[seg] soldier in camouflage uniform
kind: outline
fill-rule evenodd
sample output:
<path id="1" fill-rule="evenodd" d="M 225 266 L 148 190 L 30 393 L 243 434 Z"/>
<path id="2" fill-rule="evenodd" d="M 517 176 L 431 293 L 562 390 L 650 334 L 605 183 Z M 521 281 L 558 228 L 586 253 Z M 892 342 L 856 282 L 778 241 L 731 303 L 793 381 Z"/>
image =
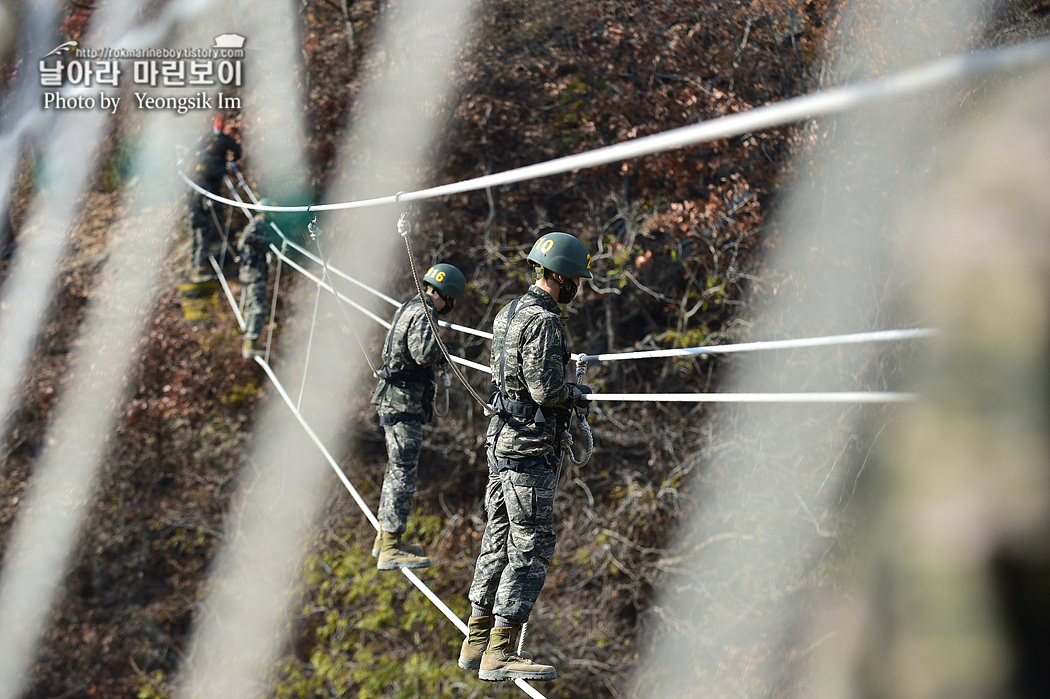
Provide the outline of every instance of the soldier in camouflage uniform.
<path id="1" fill-rule="evenodd" d="M 215 118 L 212 131 L 199 139 L 195 147 L 197 162 L 191 179 L 202 188 L 216 194 L 221 192 L 229 156 L 234 163 L 243 155 L 241 146 L 226 130 L 225 116 L 220 115 Z M 193 238 L 193 260 L 196 280 L 211 279 L 215 276 L 208 260 L 222 242 L 216 221 L 223 221 L 224 206 L 197 192 L 191 192 L 190 221 Z"/>
<path id="2" fill-rule="evenodd" d="M 534 663 L 529 655 L 517 652 L 517 639 L 543 586 L 554 551 L 553 509 L 562 438 L 573 405 L 587 389 L 565 381 L 565 370 L 571 353 L 559 306 L 575 297 L 581 277 L 590 278 L 590 256 L 584 243 L 566 233 L 550 233 L 538 239 L 527 259 L 536 266 L 538 278 L 526 293 L 498 312 L 493 325 L 490 366 L 497 391 L 492 397 L 493 414 L 486 436 L 489 476 L 485 500 L 488 519 L 469 595 L 472 611 L 458 664 L 465 669 L 478 669 L 481 680 L 552 679 L 558 675 L 552 666 Z"/>
<path id="3" fill-rule="evenodd" d="M 267 305 L 268 262 L 267 258 L 268 246 L 267 238 L 272 214 L 259 210 L 253 219 L 242 232 L 238 242 L 239 266 L 239 279 L 243 286 L 245 296 L 244 315 L 245 324 L 242 354 L 246 359 L 264 354 L 265 349 L 260 340 L 261 333 L 265 322 Z M 277 206 L 272 199 L 264 198 L 258 204 L 265 206 Z"/>
<path id="4" fill-rule="evenodd" d="M 435 264 L 422 279 L 426 290 L 423 301 L 418 296 L 404 303 L 395 315 L 384 345 L 384 365 L 379 369 L 380 379 L 371 401 L 375 406 L 385 433 L 388 462 L 382 486 L 378 515 L 380 526 L 371 554 L 378 557 L 377 567 L 381 570 L 428 567 L 430 563 L 421 547 L 401 541 L 413 503 L 417 468 L 422 445 L 422 425 L 432 417 L 434 390 L 434 367 L 442 361 L 443 356 L 423 306 L 424 300 L 432 314 L 444 315 L 452 310 L 457 299 L 464 295 L 466 281 L 462 272 L 450 264 Z"/>

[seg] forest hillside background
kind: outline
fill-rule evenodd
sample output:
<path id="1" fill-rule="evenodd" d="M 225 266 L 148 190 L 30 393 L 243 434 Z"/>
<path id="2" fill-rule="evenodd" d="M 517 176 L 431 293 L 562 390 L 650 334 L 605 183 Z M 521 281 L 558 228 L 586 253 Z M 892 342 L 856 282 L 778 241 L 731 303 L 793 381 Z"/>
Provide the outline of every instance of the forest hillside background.
<path id="1" fill-rule="evenodd" d="M 185 217 L 171 233 L 162 294 L 155 301 L 106 455 L 90 515 L 37 657 L 27 698 L 79 697 L 160 699 L 174 697 L 215 554 L 226 538 L 236 475 L 248 468 L 255 418 L 276 395 L 257 365 L 241 358 L 237 321 L 219 298 L 202 321 L 185 320 L 177 286 L 187 275 L 189 234 Z M 556 229 L 577 235 L 592 249 L 594 273 L 566 317 L 574 351 L 592 353 L 746 342 L 757 310 L 776 295 L 795 293 L 798 281 L 764 264 L 782 242 L 775 222 L 778 195 L 826 132 L 820 123 L 801 123 L 531 182 L 427 202 L 411 209 L 418 265 L 449 261 L 469 273 L 468 292 L 451 321 L 488 330 L 495 313 L 529 283 L 524 258 L 537 236 Z M 842 83 L 832 58 L 838 46 L 866 29 L 851 24 L 850 0 L 483 0 L 460 55 L 451 112 L 424 180 L 436 184 L 494 173 L 744 111 Z M 557 554 L 529 627 L 528 649 L 558 667 L 559 679 L 542 687 L 546 697 L 627 696 L 640 657 L 667 622 L 654 602 L 684 553 L 672 547 L 681 523 L 694 514 L 708 475 L 692 455 L 733 448 L 732 437 L 712 434 L 704 404 L 624 403 L 594 409 L 594 454 L 584 467 L 565 462 L 556 506 Z M 462 636 L 403 576 L 377 571 L 369 552 L 374 532 L 335 479 L 307 553 L 285 655 L 272 672 L 272 697 L 511 697 L 520 689 L 482 683 L 454 663 Z M 58 402 L 76 370 L 76 338 L 117 218 L 124 214 L 138 126 L 129 109 L 113 114 L 43 328 L 23 379 L 20 404 L 0 442 L 0 549 L 5 548 Z M 389 59 L 370 52 L 379 21 L 397 10 L 397 0 L 305 0 L 297 4 L 302 68 L 295 78 L 303 99 L 311 189 L 320 194 L 342 175 L 337 152 L 359 117 L 359 97 Z M 447 414 L 427 428 L 410 535 L 423 542 L 436 564 L 422 576 L 462 619 L 484 520 L 484 415 L 454 380 Z M 729 359 L 697 358 L 593 366 L 586 382 L 604 393 L 716 391 L 734 366 Z M 727 639 L 718 650 L 722 671 L 764 697 L 795 696 L 819 643 L 793 653 L 770 673 L 770 648 L 736 647 Z M 358 437 L 336 458 L 374 508 L 386 461 L 382 432 L 364 394 L 346 431 Z M 792 597 L 802 617 L 819 590 L 848 585 L 854 529 L 845 513 L 835 527 L 836 545 L 807 565 L 797 588 L 763 590 L 768 599 Z M 1047 35 L 1050 5 L 1041 0 L 1009 0 L 990 17 L 982 48 Z M 37 174 L 33 147 L 25 147 L 4 225 L 4 263 L 19 244 Z M 103 0 L 65 2 L 56 42 L 83 37 Z M 295 314 L 288 296 L 278 299 L 272 356 L 279 365 L 283 337 L 311 322 L 308 312 Z M 390 260 L 387 293 L 402 300 L 414 293 L 406 256 Z M 488 342 L 465 335 L 446 336 L 453 352 L 487 364 Z M 3 55 L 0 90 L 8 90 L 29 67 Z M 243 138 L 257 126 L 250 100 L 231 116 Z M 143 22 L 162 11 L 160 2 L 143 5 Z M 280 282 L 293 293 L 304 281 L 289 275 Z M 257 184 L 249 151 L 240 167 Z M 834 473 L 835 482 L 852 482 L 860 473 Z M 381 335 L 365 341 L 376 358 Z M 776 686 L 761 685 L 770 674 L 783 678 Z M 869 448 L 861 435 L 850 449 Z"/>

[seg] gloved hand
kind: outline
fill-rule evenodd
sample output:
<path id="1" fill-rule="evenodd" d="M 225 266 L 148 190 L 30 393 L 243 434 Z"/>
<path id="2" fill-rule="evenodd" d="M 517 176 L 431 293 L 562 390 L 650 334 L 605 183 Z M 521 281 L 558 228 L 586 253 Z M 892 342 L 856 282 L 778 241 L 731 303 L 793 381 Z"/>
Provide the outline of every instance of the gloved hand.
<path id="1" fill-rule="evenodd" d="M 589 394 L 593 391 L 589 386 L 582 384 L 572 384 L 573 391 L 572 400 L 573 403 L 585 403 L 582 397 Z"/>

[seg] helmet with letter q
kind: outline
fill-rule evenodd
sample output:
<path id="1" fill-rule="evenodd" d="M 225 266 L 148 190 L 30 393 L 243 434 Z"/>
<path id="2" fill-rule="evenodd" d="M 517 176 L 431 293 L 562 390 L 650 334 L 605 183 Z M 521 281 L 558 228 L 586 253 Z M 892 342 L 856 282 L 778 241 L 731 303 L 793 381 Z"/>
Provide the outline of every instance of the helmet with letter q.
<path id="1" fill-rule="evenodd" d="M 560 232 L 553 232 L 544 235 L 537 240 L 527 258 L 531 262 L 535 265 L 570 279 L 577 276 L 588 278 L 592 277 L 590 270 L 590 256 L 587 246 L 574 236 Z"/>

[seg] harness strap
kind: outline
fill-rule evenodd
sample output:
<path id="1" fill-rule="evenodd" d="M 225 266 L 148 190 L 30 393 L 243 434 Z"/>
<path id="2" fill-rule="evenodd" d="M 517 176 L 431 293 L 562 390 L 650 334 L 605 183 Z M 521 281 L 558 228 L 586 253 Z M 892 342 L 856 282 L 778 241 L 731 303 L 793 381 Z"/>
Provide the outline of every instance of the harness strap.
<path id="1" fill-rule="evenodd" d="M 533 400 L 520 401 L 510 398 L 506 390 L 506 354 L 507 332 L 515 315 L 519 309 L 519 304 L 525 295 L 518 297 L 512 302 L 508 311 L 506 326 L 500 345 L 499 376 L 498 391 L 492 395 L 489 406 L 505 421 L 507 416 L 512 416 L 530 419 L 538 425 L 546 422 L 541 406 Z M 526 303 L 524 307 L 535 305 L 537 303 Z"/>
<path id="2" fill-rule="evenodd" d="M 431 370 L 427 369 L 412 369 L 390 370 L 385 363 L 377 372 L 378 375 L 389 383 L 422 383 L 432 378 L 433 374 Z"/>
<path id="3" fill-rule="evenodd" d="M 379 377 L 391 383 L 425 383 L 433 380 L 433 369 L 405 369 L 393 370 L 389 368 L 392 357 L 394 331 L 403 313 L 412 301 L 408 301 L 400 306 L 395 315 L 385 342 L 383 353 L 384 364 L 376 371 Z"/>

